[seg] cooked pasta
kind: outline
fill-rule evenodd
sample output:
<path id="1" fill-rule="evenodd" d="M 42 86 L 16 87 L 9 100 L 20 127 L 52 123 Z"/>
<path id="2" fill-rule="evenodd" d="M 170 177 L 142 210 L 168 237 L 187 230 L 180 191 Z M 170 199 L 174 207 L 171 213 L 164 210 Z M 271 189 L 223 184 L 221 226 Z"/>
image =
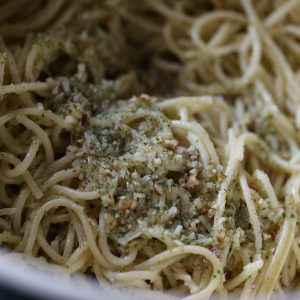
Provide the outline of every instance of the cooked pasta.
<path id="1" fill-rule="evenodd" d="M 270 298 L 274 292 L 281 298 L 286 288 L 296 287 L 300 266 L 299 204 L 300 174 L 300 0 L 284 0 L 151 0 L 63 1 L 16 0 L 0 2 L 0 170 L 0 243 L 3 247 L 64 267 L 69 274 L 84 274 L 122 286 L 159 290 L 179 294 L 187 299 L 207 299 L 237 293 L 241 299 Z"/>

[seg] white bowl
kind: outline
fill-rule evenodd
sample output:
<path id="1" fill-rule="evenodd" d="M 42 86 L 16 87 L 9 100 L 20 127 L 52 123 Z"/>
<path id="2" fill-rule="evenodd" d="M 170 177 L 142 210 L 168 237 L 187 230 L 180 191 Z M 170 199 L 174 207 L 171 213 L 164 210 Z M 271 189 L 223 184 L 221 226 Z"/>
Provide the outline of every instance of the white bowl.
<path id="1" fill-rule="evenodd" d="M 9 253 L 0 248 L 0 284 L 12 290 L 28 295 L 37 296 L 40 300 L 48 299 L 71 300 L 142 300 L 173 300 L 181 298 L 168 294 L 159 292 L 128 288 L 118 288 L 109 284 L 104 281 L 99 284 L 93 280 L 88 280 L 82 276 L 68 276 L 64 268 L 46 264 L 42 264 L 39 260 L 33 258 L 29 258 L 19 254 Z M 291 300 L 300 299 L 300 290 L 286 290 L 286 299 Z M 228 299 L 238 299 L 238 295 L 232 296 Z"/>
<path id="2" fill-rule="evenodd" d="M 0 284 L 10 289 L 27 295 L 38 296 L 39 299 L 80 300 L 108 300 L 125 300 L 156 299 L 158 300 L 175 299 L 179 298 L 159 292 L 125 288 L 117 288 L 105 282 L 98 283 L 93 280 L 88 280 L 81 276 L 67 276 L 64 268 L 49 265 L 41 264 L 35 259 L 26 257 L 20 254 L 8 253 L 0 248 Z"/>

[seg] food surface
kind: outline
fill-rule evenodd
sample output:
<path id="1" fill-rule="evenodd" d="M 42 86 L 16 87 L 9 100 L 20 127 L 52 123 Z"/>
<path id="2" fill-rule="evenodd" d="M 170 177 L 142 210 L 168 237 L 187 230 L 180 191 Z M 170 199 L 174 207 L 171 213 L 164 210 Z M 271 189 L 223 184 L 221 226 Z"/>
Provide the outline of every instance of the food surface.
<path id="1" fill-rule="evenodd" d="M 192 299 L 222 298 L 236 292 L 241 299 L 268 298 L 274 293 L 283 298 L 285 288 L 296 288 L 300 269 L 300 194 L 300 0 L 286 0 L 150 0 L 62 1 L 13 0 L 0 2 L 0 168 L 0 246 L 38 259 L 42 262 L 64 267 L 69 274 L 82 274 L 120 286 L 158 290 Z"/>

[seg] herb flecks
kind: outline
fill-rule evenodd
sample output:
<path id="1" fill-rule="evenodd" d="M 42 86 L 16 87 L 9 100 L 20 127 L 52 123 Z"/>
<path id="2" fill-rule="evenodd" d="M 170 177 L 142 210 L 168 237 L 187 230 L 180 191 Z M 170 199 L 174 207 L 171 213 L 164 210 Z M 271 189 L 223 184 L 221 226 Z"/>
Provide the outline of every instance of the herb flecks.
<path id="1" fill-rule="evenodd" d="M 128 231 L 136 232 L 144 224 L 148 227 L 159 226 L 184 243 L 200 245 L 204 247 L 210 247 L 215 243 L 210 231 L 212 219 L 207 213 L 215 197 L 223 176 L 217 173 L 223 168 L 216 166 L 205 169 L 201 162 L 198 150 L 192 146 L 187 147 L 180 144 L 180 141 L 175 138 L 169 125 L 170 121 L 166 117 L 156 106 L 156 100 L 145 95 L 126 101 L 114 102 L 108 109 L 93 117 L 89 125 L 85 127 L 82 143 L 75 155 L 74 167 L 80 169 L 83 174 L 81 185 L 82 190 L 97 190 L 99 194 L 99 200 L 106 211 L 107 219 L 109 223 L 109 238 L 116 242 L 128 235 Z"/>

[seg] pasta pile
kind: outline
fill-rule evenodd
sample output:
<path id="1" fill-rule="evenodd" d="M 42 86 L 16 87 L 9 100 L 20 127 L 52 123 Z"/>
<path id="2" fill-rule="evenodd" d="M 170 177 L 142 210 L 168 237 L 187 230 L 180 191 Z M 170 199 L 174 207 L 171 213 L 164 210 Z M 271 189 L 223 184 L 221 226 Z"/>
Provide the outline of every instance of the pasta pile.
<path id="1" fill-rule="evenodd" d="M 300 0 L 142 0 L 72 1 L 2 0 L 0 8 L 0 167 L 0 244 L 4 247 L 64 267 L 70 275 L 79 273 L 118 285 L 157 290 L 183 295 L 187 299 L 221 298 L 236 292 L 241 299 L 270 298 L 274 293 L 284 298 L 284 288 L 296 288 L 300 265 L 299 205 L 300 173 Z"/>

